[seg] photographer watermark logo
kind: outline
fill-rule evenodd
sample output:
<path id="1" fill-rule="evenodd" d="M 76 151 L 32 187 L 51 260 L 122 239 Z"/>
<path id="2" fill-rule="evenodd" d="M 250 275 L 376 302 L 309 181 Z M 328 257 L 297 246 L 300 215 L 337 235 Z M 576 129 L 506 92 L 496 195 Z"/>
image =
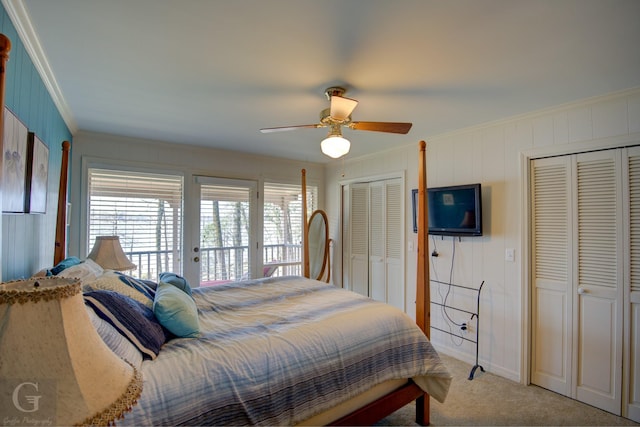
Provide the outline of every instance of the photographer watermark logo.
<path id="1" fill-rule="evenodd" d="M 56 389 L 56 385 L 54 381 L 50 380 L 40 380 L 0 379 L 0 425 L 7 426 L 40 426 L 55 425 L 56 415 L 55 411 Z"/>
<path id="2" fill-rule="evenodd" d="M 27 408 L 23 408 L 20 397 L 20 393 L 25 386 L 34 388 L 36 393 L 38 390 L 38 383 L 28 382 L 23 382 L 16 387 L 13 394 L 12 399 L 14 405 L 18 410 L 22 412 L 29 413 L 38 411 L 39 407 L 39 401 L 42 396 L 40 395 L 24 395 L 24 398 L 30 406 Z"/>

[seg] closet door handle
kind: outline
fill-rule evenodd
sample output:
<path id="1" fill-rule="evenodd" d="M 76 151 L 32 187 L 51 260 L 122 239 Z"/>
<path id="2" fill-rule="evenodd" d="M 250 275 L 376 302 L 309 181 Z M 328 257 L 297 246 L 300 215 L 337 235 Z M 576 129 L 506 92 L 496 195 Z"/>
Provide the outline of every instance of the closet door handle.
<path id="1" fill-rule="evenodd" d="M 579 287 L 577 292 L 579 293 L 577 294 L 583 295 L 588 293 L 588 291 L 584 288 L 583 287 Z"/>

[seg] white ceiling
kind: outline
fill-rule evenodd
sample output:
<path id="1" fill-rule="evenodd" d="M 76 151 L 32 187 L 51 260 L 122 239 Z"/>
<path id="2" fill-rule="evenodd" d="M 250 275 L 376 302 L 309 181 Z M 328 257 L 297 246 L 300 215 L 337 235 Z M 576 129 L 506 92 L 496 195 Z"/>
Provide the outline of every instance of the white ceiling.
<path id="1" fill-rule="evenodd" d="M 353 114 L 354 120 L 413 122 L 413 128 L 407 135 L 345 130 L 344 135 L 352 141 L 351 157 L 419 141 L 444 132 L 597 95 L 640 86 L 640 0 L 208 0 L 2 0 L 17 26 L 32 39 L 25 43 L 39 53 L 42 69 L 47 70 L 59 105 L 70 128 L 158 140 L 201 145 L 316 162 L 329 161 L 318 149 L 327 129 L 307 129 L 262 135 L 259 128 L 317 123 L 320 111 L 329 105 L 323 90 L 335 84 L 347 86 L 346 96 L 361 101 Z"/>

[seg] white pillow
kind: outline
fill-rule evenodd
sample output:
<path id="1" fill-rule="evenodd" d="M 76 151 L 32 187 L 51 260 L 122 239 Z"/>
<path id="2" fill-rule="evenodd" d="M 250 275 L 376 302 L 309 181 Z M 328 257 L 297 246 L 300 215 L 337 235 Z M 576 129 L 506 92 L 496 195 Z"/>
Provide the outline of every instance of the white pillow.
<path id="1" fill-rule="evenodd" d="M 88 282 L 94 280 L 103 274 L 104 271 L 102 267 L 90 259 L 87 259 L 81 263 L 68 268 L 59 273 L 57 277 L 71 278 L 75 278 L 79 279 L 81 283 Z"/>

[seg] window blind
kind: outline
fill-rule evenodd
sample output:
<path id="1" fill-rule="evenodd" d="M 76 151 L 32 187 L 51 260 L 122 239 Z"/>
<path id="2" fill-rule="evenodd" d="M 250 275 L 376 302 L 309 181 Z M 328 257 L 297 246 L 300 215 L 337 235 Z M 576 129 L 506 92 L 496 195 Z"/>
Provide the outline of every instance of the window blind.
<path id="1" fill-rule="evenodd" d="M 183 177 L 179 176 L 95 168 L 89 168 L 88 251 L 97 237 L 103 235 L 117 235 L 125 252 L 138 268 L 130 274 L 140 278 L 156 280 L 159 273 L 163 271 L 181 272 L 180 255 L 182 240 Z"/>
<path id="2" fill-rule="evenodd" d="M 295 185 L 272 182 L 264 183 L 263 218 L 263 245 L 264 249 L 263 260 L 265 264 L 274 263 L 279 263 L 283 264 L 274 275 L 302 274 L 299 268 L 302 261 L 301 245 L 302 241 L 302 202 L 301 185 Z M 307 186 L 307 209 L 308 217 L 317 207 L 317 187 Z"/>

